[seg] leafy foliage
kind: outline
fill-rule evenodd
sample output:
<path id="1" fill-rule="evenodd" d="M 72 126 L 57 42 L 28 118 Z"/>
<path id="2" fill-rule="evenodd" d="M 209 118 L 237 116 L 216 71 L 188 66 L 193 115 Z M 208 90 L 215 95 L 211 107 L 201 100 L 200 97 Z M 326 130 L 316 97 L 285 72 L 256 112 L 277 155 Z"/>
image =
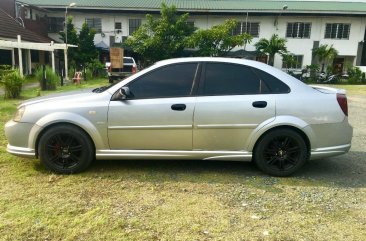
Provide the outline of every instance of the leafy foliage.
<path id="1" fill-rule="evenodd" d="M 317 75 L 318 71 L 319 73 L 320 68 L 318 64 L 310 64 L 312 65 L 308 65 L 307 64 L 306 69 L 309 73 L 309 76 L 311 80 L 316 81 Z"/>
<path id="2" fill-rule="evenodd" d="M 363 82 L 363 73 L 359 67 L 351 66 L 353 65 L 348 65 L 346 68 L 348 76 L 348 83 L 354 84 L 358 83 L 359 84 Z"/>
<path id="3" fill-rule="evenodd" d="M 105 65 L 101 63 L 98 59 L 94 59 L 89 63 L 88 68 L 92 73 L 92 76 L 93 78 L 98 77 L 107 77 L 106 74 Z"/>
<path id="4" fill-rule="evenodd" d="M 146 23 L 133 33 L 131 37 L 127 39 L 125 45 L 130 48 L 135 52 L 144 57 L 144 62 L 151 63 L 160 60 L 174 57 L 178 57 L 182 55 L 185 45 L 187 37 L 191 35 L 194 31 L 194 27 L 187 23 L 189 14 L 178 15 L 175 6 L 168 7 L 164 2 L 161 7 L 161 13 L 159 18 L 155 18 L 149 14 L 146 15 Z"/>
<path id="5" fill-rule="evenodd" d="M 96 59 L 98 55 L 98 53 L 94 44 L 94 42 L 95 30 L 88 27 L 87 23 L 84 23 L 80 32 L 78 36 L 79 38 L 79 43 L 78 54 L 76 57 L 76 62 L 77 64 L 82 66 L 84 70 L 85 74 L 85 69 L 90 63 L 94 61 L 95 57 Z M 84 74 L 84 78 L 88 77 Z"/>
<path id="6" fill-rule="evenodd" d="M 268 55 L 269 57 L 268 64 L 272 66 L 274 65 L 274 58 L 276 54 L 280 54 L 283 55 L 287 53 L 287 49 L 286 44 L 287 40 L 283 38 L 280 38 L 277 34 L 273 34 L 269 40 L 264 38 L 260 39 L 255 45 L 255 46 L 257 50 L 258 51 L 264 55 Z"/>
<path id="7" fill-rule="evenodd" d="M 252 41 L 253 37 L 249 34 L 245 33 L 237 35 L 232 35 L 233 30 L 235 29 L 238 23 L 236 20 L 230 19 L 231 20 L 226 20 L 223 24 L 214 26 L 210 29 L 201 29 L 192 34 L 189 38 L 187 42 L 187 46 L 191 48 L 197 48 L 198 50 L 196 54 L 199 56 L 224 56 L 231 50 L 237 46 L 244 46 Z"/>
<path id="8" fill-rule="evenodd" d="M 94 44 L 95 31 L 94 29 L 90 29 L 86 22 L 83 24 L 80 33 L 78 34 L 72 22 L 74 20 L 70 15 L 67 20 L 67 43 L 69 44 L 78 45 L 78 48 L 68 48 L 68 55 L 69 65 L 73 66 L 75 70 L 76 69 L 80 69 L 80 67 L 85 68 L 98 57 L 98 53 Z M 60 32 L 60 38 L 65 42 L 66 39 L 65 32 Z M 74 69 L 71 74 L 73 76 Z"/>
<path id="9" fill-rule="evenodd" d="M 292 66 L 299 64 L 297 63 L 299 62 L 295 59 L 294 55 L 290 54 L 283 54 L 283 58 L 284 68 L 288 69 L 293 67 Z"/>
<path id="10" fill-rule="evenodd" d="M 11 69 L 11 66 L 0 66 L 0 84 L 5 87 L 4 88 L 5 92 L 4 97 L 6 98 L 10 98 L 14 99 L 19 97 L 21 92 L 23 83 L 24 83 L 24 79 L 20 74 L 18 69 Z"/>
<path id="11" fill-rule="evenodd" d="M 338 51 L 331 45 L 323 44 L 325 45 L 321 45 L 317 48 L 313 48 L 312 52 L 315 57 L 317 57 L 318 61 L 321 65 L 321 72 L 324 72 L 325 66 L 326 65 L 330 63 L 338 54 Z"/>
<path id="12" fill-rule="evenodd" d="M 73 23 L 73 18 L 70 16 L 68 16 L 67 21 L 67 43 L 73 45 L 79 45 L 79 39 L 77 33 L 77 32 Z M 68 48 L 68 60 L 71 66 L 76 66 L 76 60 L 79 53 L 78 48 Z M 59 33 L 60 37 L 60 38 L 64 43 L 66 40 L 66 36 L 64 31 Z M 60 57 L 63 58 L 63 55 Z"/>
<path id="13" fill-rule="evenodd" d="M 54 72 L 53 71 L 50 67 L 46 65 L 45 71 L 46 73 L 46 87 L 45 85 L 46 90 L 55 90 L 58 82 L 60 81 L 60 77 Z M 36 70 L 35 75 L 36 79 L 38 80 L 41 86 L 42 86 L 43 76 L 43 67 L 41 66 Z"/>

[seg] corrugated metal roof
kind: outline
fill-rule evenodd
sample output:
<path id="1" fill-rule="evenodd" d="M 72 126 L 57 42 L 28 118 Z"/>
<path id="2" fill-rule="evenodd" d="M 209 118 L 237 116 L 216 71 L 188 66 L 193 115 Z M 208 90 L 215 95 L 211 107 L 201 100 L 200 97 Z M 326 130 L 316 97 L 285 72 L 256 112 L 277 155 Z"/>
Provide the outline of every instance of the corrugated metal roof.
<path id="1" fill-rule="evenodd" d="M 170 5 L 175 5 L 179 10 L 186 11 L 202 11 L 219 12 L 224 11 L 228 12 L 251 11 L 281 11 L 284 5 L 288 6 L 287 12 L 338 12 L 359 13 L 366 12 L 366 2 L 342 1 L 322 1 L 318 0 L 312 1 L 307 0 L 303 1 L 295 0 L 280 1 L 270 0 L 56 0 L 22 0 L 19 2 L 24 2 L 30 4 L 46 8 L 51 8 L 64 7 L 72 2 L 78 3 L 77 4 L 76 8 L 90 8 L 122 10 L 139 10 L 143 9 L 156 10 L 160 9 L 161 3 L 164 2 Z"/>
<path id="2" fill-rule="evenodd" d="M 0 39 L 17 39 L 17 35 L 21 35 L 22 39 L 31 42 L 48 43 L 52 41 L 46 37 L 41 36 L 29 30 L 25 29 L 9 15 L 6 13 L 1 9 L 0 10 Z"/>

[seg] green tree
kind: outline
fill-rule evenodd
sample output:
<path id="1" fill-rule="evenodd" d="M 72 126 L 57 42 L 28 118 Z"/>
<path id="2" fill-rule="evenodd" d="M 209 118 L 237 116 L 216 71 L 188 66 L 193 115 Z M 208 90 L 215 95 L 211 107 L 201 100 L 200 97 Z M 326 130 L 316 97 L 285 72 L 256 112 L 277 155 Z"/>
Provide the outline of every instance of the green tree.
<path id="1" fill-rule="evenodd" d="M 96 32 L 94 29 L 90 29 L 87 24 L 88 23 L 84 23 L 80 32 L 78 36 L 79 40 L 78 56 L 77 54 L 76 59 L 77 64 L 82 66 L 83 67 L 84 75 L 84 80 L 86 80 L 86 76 L 85 71 L 89 64 L 93 62 L 95 58 L 97 58 L 98 54 L 97 50 L 94 44 L 94 37 Z"/>
<path id="2" fill-rule="evenodd" d="M 73 45 L 77 45 L 79 44 L 79 40 L 76 29 L 75 29 L 72 16 L 68 16 L 67 21 L 67 43 Z M 76 48 L 68 48 L 68 57 L 69 65 L 76 66 L 76 57 L 78 54 L 78 49 Z M 59 33 L 60 37 L 61 40 L 66 41 L 65 30 L 64 28 L 64 31 L 63 31 Z M 63 54 L 62 57 L 60 58 L 63 58 Z"/>
<path id="3" fill-rule="evenodd" d="M 189 36 L 194 32 L 195 28 L 187 22 L 189 15 L 188 13 L 180 15 L 177 14 L 176 6 L 169 7 L 163 3 L 161 9 L 160 17 L 156 18 L 149 14 L 146 15 L 146 23 L 133 33 L 131 37 L 126 40 L 125 45 L 126 47 L 130 48 L 144 58 L 145 62 L 150 63 L 160 60 L 175 57 L 180 57 L 182 54 L 184 49 L 187 36 Z"/>
<path id="4" fill-rule="evenodd" d="M 321 72 L 324 72 L 325 66 L 329 64 L 329 63 L 335 59 L 338 54 L 338 51 L 331 45 L 323 44 L 318 47 L 313 49 L 312 52 L 315 57 L 317 57 L 318 61 L 321 65 Z"/>
<path id="5" fill-rule="evenodd" d="M 265 55 L 268 55 L 269 59 L 268 60 L 268 64 L 272 66 L 274 65 L 274 59 L 276 54 L 280 54 L 283 55 L 287 53 L 287 49 L 286 44 L 287 40 L 283 38 L 280 38 L 277 34 L 273 34 L 269 40 L 264 38 L 261 39 L 255 44 L 256 50 Z"/>
<path id="6" fill-rule="evenodd" d="M 289 72 L 289 69 L 298 64 L 298 62 L 295 58 L 294 55 L 287 53 L 282 55 L 283 59 L 282 62 L 283 60 L 284 65 L 283 67 L 287 69 L 287 72 Z"/>
<path id="7" fill-rule="evenodd" d="M 245 46 L 252 41 L 252 36 L 247 33 L 236 35 L 231 34 L 238 24 L 236 20 L 229 19 L 231 20 L 226 20 L 223 24 L 214 26 L 211 29 L 199 30 L 194 33 L 189 38 L 187 42 L 187 47 L 193 48 L 197 48 L 198 50 L 196 54 L 200 56 L 224 56 L 232 49 L 237 46 Z"/>

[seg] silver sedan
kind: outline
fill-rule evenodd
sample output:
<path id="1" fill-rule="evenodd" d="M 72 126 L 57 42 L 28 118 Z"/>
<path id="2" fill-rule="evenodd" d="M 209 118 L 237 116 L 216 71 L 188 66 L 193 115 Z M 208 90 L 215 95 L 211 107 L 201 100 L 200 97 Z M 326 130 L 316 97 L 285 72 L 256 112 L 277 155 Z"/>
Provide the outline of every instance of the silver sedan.
<path id="1" fill-rule="evenodd" d="M 5 125 L 5 132 L 9 143 L 7 149 L 9 153 L 25 157 L 39 158 L 48 169 L 60 173 L 74 173 L 84 171 L 94 159 L 189 159 L 241 161 L 254 161 L 259 169 L 270 175 L 286 176 L 295 172 L 310 159 L 317 159 L 347 153 L 351 147 L 352 129 L 348 122 L 347 98 L 344 91 L 332 88 L 309 86 L 279 70 L 258 62 L 238 59 L 216 58 L 182 58 L 162 61 L 112 86 L 33 99 L 20 105 L 14 118 Z"/>

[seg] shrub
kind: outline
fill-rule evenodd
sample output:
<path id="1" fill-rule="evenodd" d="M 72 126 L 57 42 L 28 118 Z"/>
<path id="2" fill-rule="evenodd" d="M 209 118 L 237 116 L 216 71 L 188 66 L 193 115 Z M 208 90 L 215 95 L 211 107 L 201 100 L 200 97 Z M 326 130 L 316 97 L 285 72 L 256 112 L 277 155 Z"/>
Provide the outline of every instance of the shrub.
<path id="1" fill-rule="evenodd" d="M 94 78 L 99 77 L 106 77 L 105 65 L 101 63 L 98 59 L 94 59 L 88 66 L 88 69 L 90 69 Z"/>
<path id="2" fill-rule="evenodd" d="M 46 66 L 46 83 L 45 90 L 55 90 L 56 88 L 58 82 L 59 84 L 60 78 L 49 66 Z M 43 68 L 42 66 L 38 68 L 35 73 L 36 78 L 39 82 L 42 87 L 43 75 Z"/>
<path id="3" fill-rule="evenodd" d="M 362 83 L 362 74 L 363 74 L 360 68 L 351 66 L 348 66 L 347 69 L 347 73 L 349 77 L 348 79 L 348 83 L 353 84 L 358 84 Z"/>
<path id="4" fill-rule="evenodd" d="M 2 73 L 0 80 L 2 86 L 3 84 L 5 93 L 4 97 L 7 98 L 18 98 L 20 95 L 22 89 L 22 85 L 24 81 L 24 78 L 20 75 L 19 70 L 15 69 L 16 70 L 11 70 L 1 71 Z"/>

